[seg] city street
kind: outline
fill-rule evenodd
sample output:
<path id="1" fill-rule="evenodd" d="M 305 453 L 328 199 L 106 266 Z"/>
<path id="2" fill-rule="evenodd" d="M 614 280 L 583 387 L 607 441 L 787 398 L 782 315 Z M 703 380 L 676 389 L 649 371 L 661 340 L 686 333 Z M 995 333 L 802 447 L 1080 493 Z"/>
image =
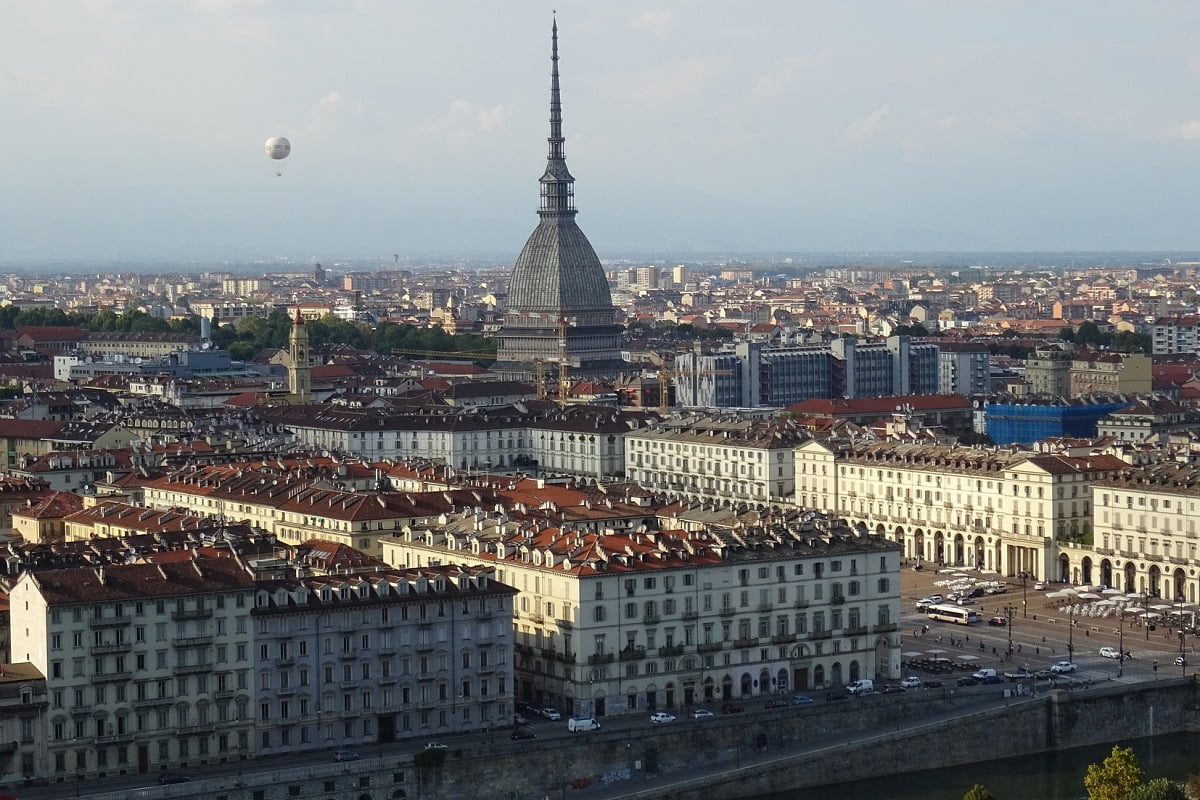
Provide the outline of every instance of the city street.
<path id="1" fill-rule="evenodd" d="M 1160 675 L 1177 676 L 1194 672 L 1194 648 L 1200 639 L 1191 635 L 1184 637 L 1188 665 L 1182 668 L 1172 663 L 1180 653 L 1178 630 L 1160 625 L 1152 632 L 1145 626 L 1133 627 L 1127 617 L 1123 628 L 1116 617 L 1102 618 L 1072 617 L 1055 607 L 1046 595 L 1066 584 L 1048 584 L 1045 590 L 1036 590 L 1031 579 L 1023 590 L 1019 580 L 1009 579 L 1006 593 L 985 595 L 971 600 L 967 607 L 981 612 L 983 623 L 967 626 L 929 620 L 925 613 L 916 611 L 916 601 L 932 593 L 948 594 L 944 583 L 961 574 L 977 580 L 1002 580 L 998 575 L 963 568 L 944 568 L 941 572 L 927 564 L 920 572 L 905 566 L 901 579 L 902 653 L 920 653 L 922 657 L 942 656 L 956 661 L 965 655 L 973 666 L 994 668 L 1001 672 L 1026 666 L 1032 671 L 1046 669 L 1058 661 L 1074 660 L 1079 669 L 1071 676 L 1077 680 L 1092 681 L 1119 679 L 1129 682 L 1151 680 Z M 1122 665 L 1119 659 L 1102 657 L 1098 651 L 1105 646 L 1124 649 L 1133 656 Z M 994 626 L 987 624 L 992 617 L 1005 617 L 1006 626 Z M 1007 620 L 1009 606 L 1012 612 L 1011 623 Z M 1010 634 L 1013 651 L 1009 657 Z"/>

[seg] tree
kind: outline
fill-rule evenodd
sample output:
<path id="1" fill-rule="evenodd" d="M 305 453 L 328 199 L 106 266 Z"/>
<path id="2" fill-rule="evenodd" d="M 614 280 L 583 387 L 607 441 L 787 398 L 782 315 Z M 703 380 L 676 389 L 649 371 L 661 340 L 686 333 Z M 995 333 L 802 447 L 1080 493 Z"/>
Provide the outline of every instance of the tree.
<path id="1" fill-rule="evenodd" d="M 982 785 L 976 784 L 964 794 L 962 800 L 996 800 L 994 795 L 988 789 Z"/>
<path id="2" fill-rule="evenodd" d="M 1122 800 L 1142 782 L 1144 773 L 1132 749 L 1114 746 L 1110 755 L 1100 764 L 1090 764 L 1084 779 L 1084 785 L 1088 792 L 1088 800 Z"/>
<path id="3" fill-rule="evenodd" d="M 1135 788 L 1124 796 L 1121 800 L 1187 800 L 1187 795 L 1179 784 L 1167 778 L 1157 778 Z"/>

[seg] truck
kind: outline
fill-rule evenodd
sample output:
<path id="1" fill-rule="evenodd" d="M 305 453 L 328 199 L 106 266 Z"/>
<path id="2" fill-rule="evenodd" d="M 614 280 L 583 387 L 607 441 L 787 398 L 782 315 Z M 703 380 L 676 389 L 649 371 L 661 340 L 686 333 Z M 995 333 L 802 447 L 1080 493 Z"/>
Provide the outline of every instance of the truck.
<path id="1" fill-rule="evenodd" d="M 981 681 L 991 678 L 997 677 L 997 671 L 992 668 L 981 668 L 972 674 L 972 677 Z"/>
<path id="2" fill-rule="evenodd" d="M 1027 667 L 1022 667 L 1011 671 L 1007 671 L 1003 673 L 1005 679 L 1013 682 L 1033 678 L 1034 674 Z"/>
<path id="3" fill-rule="evenodd" d="M 851 695 L 862 695 L 874 693 L 874 687 L 873 680 L 869 679 L 862 679 L 851 682 L 846 688 L 846 691 Z"/>
<path id="4" fill-rule="evenodd" d="M 600 724 L 593 718 L 579 718 L 573 717 L 568 720 L 568 730 L 571 732 L 586 732 L 600 729 Z"/>

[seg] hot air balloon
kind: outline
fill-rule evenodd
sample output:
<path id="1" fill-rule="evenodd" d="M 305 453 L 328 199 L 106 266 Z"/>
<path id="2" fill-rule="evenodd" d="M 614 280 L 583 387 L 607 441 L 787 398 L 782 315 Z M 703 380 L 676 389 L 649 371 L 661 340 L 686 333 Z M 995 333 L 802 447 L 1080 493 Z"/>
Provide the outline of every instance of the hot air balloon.
<path id="1" fill-rule="evenodd" d="M 274 160 L 280 160 L 285 159 L 290 155 L 291 149 L 291 145 L 288 139 L 284 137 L 271 137 L 266 142 L 264 148 L 267 156 Z"/>

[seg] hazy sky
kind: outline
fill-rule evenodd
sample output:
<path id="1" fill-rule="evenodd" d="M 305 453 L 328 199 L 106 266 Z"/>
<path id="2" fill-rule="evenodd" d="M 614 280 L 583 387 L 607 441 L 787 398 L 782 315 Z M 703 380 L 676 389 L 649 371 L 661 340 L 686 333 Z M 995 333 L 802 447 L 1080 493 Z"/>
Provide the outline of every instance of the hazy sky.
<path id="1" fill-rule="evenodd" d="M 636 252 L 746 251 L 1189 249 L 1200 245 L 1200 3 L 1015 0 L 756 0 L 752 1 L 512 0 L 127 0 L 0 1 L 0 263 L 37 259 L 337 258 L 419 253 L 516 255 L 536 223 L 537 185 L 546 154 L 551 10 L 558 11 L 567 160 L 576 180 L 579 222 L 603 259 Z M 270 135 L 288 136 L 295 149 L 278 176 L 261 148 Z"/>

